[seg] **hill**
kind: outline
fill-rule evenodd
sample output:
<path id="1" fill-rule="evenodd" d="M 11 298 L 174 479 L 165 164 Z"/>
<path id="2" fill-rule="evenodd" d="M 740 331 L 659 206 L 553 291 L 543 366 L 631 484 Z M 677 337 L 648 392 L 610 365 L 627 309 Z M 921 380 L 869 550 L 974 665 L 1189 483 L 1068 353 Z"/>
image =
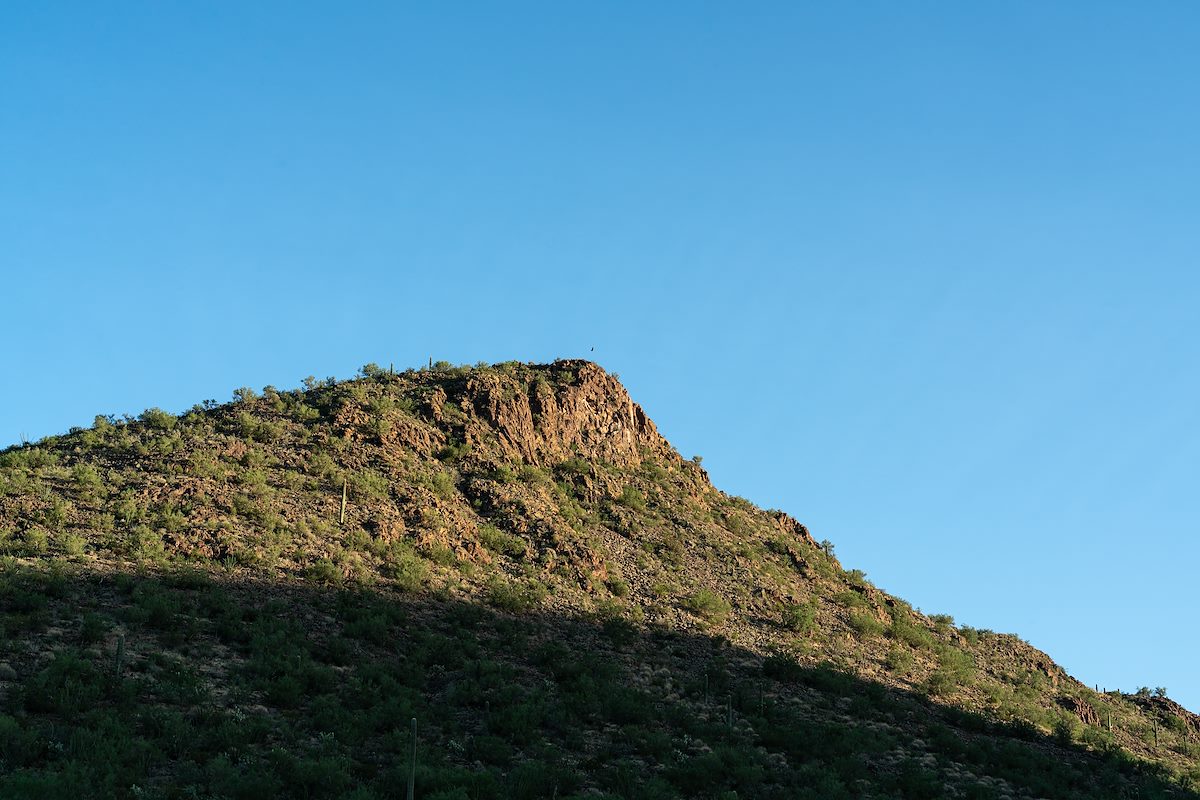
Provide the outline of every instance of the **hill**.
<path id="1" fill-rule="evenodd" d="M 698 461 L 681 458 L 613 376 L 585 361 L 386 371 L 369 364 L 355 381 L 307 381 L 296 391 L 239 389 L 229 404 L 206 402 L 178 416 L 155 409 L 0 453 L 0 797 L 127 798 L 406 797 L 414 743 L 416 798 L 1063 798 L 1200 796 L 1200 718 L 1161 696 L 1092 691 L 1017 636 L 956 626 L 950 616 L 927 616 L 848 569 L 796 519 L 716 490 Z"/>

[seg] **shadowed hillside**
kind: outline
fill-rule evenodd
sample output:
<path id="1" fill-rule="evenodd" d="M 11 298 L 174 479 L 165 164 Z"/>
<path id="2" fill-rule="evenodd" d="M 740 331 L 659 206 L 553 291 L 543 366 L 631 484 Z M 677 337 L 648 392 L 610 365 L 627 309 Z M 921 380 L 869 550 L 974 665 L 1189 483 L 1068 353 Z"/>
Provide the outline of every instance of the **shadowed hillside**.
<path id="1" fill-rule="evenodd" d="M 1200 719 L 1165 698 L 1095 693 L 1015 636 L 955 626 L 948 616 L 927 616 L 847 570 L 793 518 L 716 491 L 698 463 L 680 458 L 614 377 L 586 361 L 386 372 L 369 364 L 354 382 L 308 381 L 301 391 L 239 390 L 230 404 L 205 403 L 178 417 L 153 409 L 134 419 L 97 418 L 94 427 L 0 453 L 0 797 L 404 797 L 411 719 L 418 719 L 418 798 L 559 797 L 1185 797 L 1200 780 Z"/>

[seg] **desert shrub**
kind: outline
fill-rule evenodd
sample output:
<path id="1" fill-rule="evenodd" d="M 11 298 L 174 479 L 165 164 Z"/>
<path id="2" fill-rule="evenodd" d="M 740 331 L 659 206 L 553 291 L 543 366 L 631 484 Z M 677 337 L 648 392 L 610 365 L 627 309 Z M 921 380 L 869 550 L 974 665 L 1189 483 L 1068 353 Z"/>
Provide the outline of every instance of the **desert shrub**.
<path id="1" fill-rule="evenodd" d="M 165 431 L 173 429 L 176 425 L 178 420 L 175 416 L 159 408 L 149 408 L 142 412 L 139 419 L 148 429 Z"/>
<path id="2" fill-rule="evenodd" d="M 912 669 L 914 662 L 914 658 L 912 654 L 909 650 L 898 647 L 894 647 L 889 651 L 885 664 L 888 670 L 899 675 L 907 675 Z"/>
<path id="3" fill-rule="evenodd" d="M 135 497 L 133 491 L 128 489 L 123 491 L 116 503 L 112 505 L 112 509 L 115 516 L 118 520 L 124 523 L 132 523 L 141 520 L 145 512 L 145 510 Z"/>
<path id="4" fill-rule="evenodd" d="M 1076 726 L 1073 721 L 1066 718 L 1060 718 L 1053 724 L 1053 734 L 1056 741 L 1060 744 L 1065 745 L 1069 745 L 1074 741 L 1076 733 Z"/>
<path id="5" fill-rule="evenodd" d="M 931 696 L 944 696 L 953 692 L 961 685 L 970 682 L 973 676 L 974 662 L 970 654 L 943 645 L 938 652 L 939 666 L 929 677 L 925 683 L 924 688 Z"/>
<path id="6" fill-rule="evenodd" d="M 354 496 L 361 499 L 374 500 L 386 499 L 390 494 L 391 488 L 389 480 L 384 476 L 372 470 L 363 470 L 352 473 L 347 477 L 350 490 L 354 492 Z"/>
<path id="7" fill-rule="evenodd" d="M 882 635 L 885 630 L 885 626 L 870 612 L 866 610 L 854 610 L 850 616 L 850 624 L 857 634 L 864 638 Z"/>
<path id="8" fill-rule="evenodd" d="M 309 456 L 304 468 L 308 474 L 321 477 L 340 484 L 341 480 L 339 467 L 328 453 L 320 451 L 314 451 Z"/>
<path id="9" fill-rule="evenodd" d="M 749 524 L 741 514 L 732 513 L 724 514 L 723 523 L 725 528 L 739 538 L 747 537 L 750 533 L 751 529 Z"/>
<path id="10" fill-rule="evenodd" d="M 430 485 L 433 492 L 438 496 L 442 498 L 447 499 L 453 496 L 456 490 L 454 479 L 448 472 L 440 471 L 433 474 L 430 480 Z"/>
<path id="11" fill-rule="evenodd" d="M 181 511 L 168 503 L 163 503 L 155 509 L 154 517 L 156 525 L 169 533 L 173 533 L 182 530 L 187 523 L 187 516 Z"/>
<path id="12" fill-rule="evenodd" d="M 622 505 L 636 511 L 646 511 L 646 501 L 644 495 L 639 491 L 631 486 L 625 486 L 618 501 Z"/>
<path id="13" fill-rule="evenodd" d="M 369 362 L 361 367 L 359 371 L 360 375 L 366 378 L 377 380 L 383 380 L 391 376 L 390 370 L 385 370 L 377 364 L 373 362 Z"/>
<path id="14" fill-rule="evenodd" d="M 276 441 L 282 437 L 285 429 L 282 423 L 270 420 L 262 419 L 246 411 L 241 411 L 236 418 L 237 429 L 244 440 L 268 443 Z"/>
<path id="15" fill-rule="evenodd" d="M 958 688 L 958 681 L 954 675 L 946 670 L 939 668 L 932 673 L 923 684 L 923 688 L 930 696 L 945 696 L 950 694 Z"/>
<path id="16" fill-rule="evenodd" d="M 611 576 L 605 581 L 605 585 L 609 592 L 618 597 L 627 597 L 630 592 L 630 588 L 627 582 L 618 576 Z"/>
<path id="17" fill-rule="evenodd" d="M 47 525 L 55 529 L 61 528 L 65 524 L 71 513 L 72 505 L 60 498 L 55 496 L 49 508 L 45 509 L 42 514 L 42 521 Z"/>
<path id="18" fill-rule="evenodd" d="M 845 577 L 848 582 L 855 586 L 864 587 L 868 584 L 866 574 L 862 569 L 853 569 L 845 572 Z"/>
<path id="19" fill-rule="evenodd" d="M 867 608 L 870 604 L 866 597 L 860 593 L 852 590 L 845 590 L 835 595 L 834 599 L 840 604 L 849 609 L 862 608 Z"/>
<path id="20" fill-rule="evenodd" d="M 918 627 L 909 620 L 902 617 L 896 617 L 893 622 L 888 632 L 891 637 L 914 648 L 929 648 L 933 646 L 934 640 L 928 631 Z"/>
<path id="21" fill-rule="evenodd" d="M 35 527 L 25 530 L 22 536 L 21 552 L 26 555 L 31 556 L 37 556 L 45 554 L 49 550 L 50 540 L 49 534 L 44 529 Z"/>
<path id="22" fill-rule="evenodd" d="M 320 559 L 307 567 L 305 574 L 308 579 L 323 583 L 337 583 L 342 581 L 344 576 L 341 570 L 329 559 Z"/>
<path id="23" fill-rule="evenodd" d="M 453 566 L 458 560 L 453 550 L 448 545 L 437 542 L 429 542 L 420 547 L 420 551 L 423 556 L 434 563 L 443 566 Z"/>
<path id="24" fill-rule="evenodd" d="M 496 575 L 487 584 L 486 595 L 488 603 L 500 609 L 515 613 L 528 611 L 541 605 L 548 595 L 548 590 L 545 585 L 533 579 L 528 579 L 521 581 L 511 581 Z"/>
<path id="25" fill-rule="evenodd" d="M 52 451 L 37 446 L 32 447 L 23 447 L 0 452 L 0 468 L 12 468 L 35 469 L 56 465 L 59 459 L 57 454 Z"/>
<path id="26" fill-rule="evenodd" d="M 87 541 L 82 535 L 73 531 L 60 532 L 55 538 L 58 548 L 65 554 L 69 556 L 80 556 L 85 552 Z"/>
<path id="27" fill-rule="evenodd" d="M 480 526 L 477 534 L 481 543 L 490 551 L 517 559 L 522 558 L 526 552 L 526 544 L 521 538 L 503 531 L 493 525 L 486 524 Z"/>
<path id="28" fill-rule="evenodd" d="M 454 463 L 459 461 L 469 454 L 472 448 L 470 444 L 462 441 L 450 441 L 437 452 L 437 458 L 445 462 Z"/>
<path id="29" fill-rule="evenodd" d="M 673 566 L 678 566 L 683 563 L 686 556 L 686 549 L 682 541 L 677 536 L 669 532 L 664 534 L 653 546 L 653 552 L 666 564 Z"/>
<path id="30" fill-rule="evenodd" d="M 32 712 L 61 713 L 71 717 L 94 705 L 104 692 L 104 677 L 91 662 L 72 652 L 58 652 L 50 664 L 24 685 L 23 697 L 25 708 Z"/>
<path id="31" fill-rule="evenodd" d="M 94 644 L 102 640 L 108 631 L 108 623 L 103 617 L 96 613 L 91 612 L 84 614 L 80 622 L 80 642 L 85 646 Z"/>
<path id="32" fill-rule="evenodd" d="M 96 494 L 103 488 L 103 482 L 99 473 L 93 465 L 81 461 L 72 468 L 72 479 L 81 492 L 88 494 Z"/>
<path id="33" fill-rule="evenodd" d="M 542 470 L 536 466 L 531 464 L 524 464 L 519 468 L 518 477 L 520 481 L 529 485 L 543 485 L 550 482 L 549 476 Z"/>
<path id="34" fill-rule="evenodd" d="M 568 476 L 582 476 L 590 474 L 591 468 L 590 464 L 581 458 L 577 457 L 573 457 L 557 465 L 557 470 L 561 473 Z"/>
<path id="35" fill-rule="evenodd" d="M 491 479 L 503 484 L 510 484 L 517 480 L 518 474 L 509 464 L 501 464 L 491 469 L 487 476 Z"/>
<path id="36" fill-rule="evenodd" d="M 972 656 L 966 652 L 947 645 L 941 645 L 938 655 L 940 667 L 949 671 L 961 682 L 968 681 L 974 673 L 975 663 Z"/>
<path id="37" fill-rule="evenodd" d="M 417 591 L 424 586 L 428 576 L 429 570 L 427 563 L 417 555 L 409 548 L 399 543 L 393 543 L 387 550 L 384 557 L 384 573 L 396 582 L 397 587 L 404 591 L 411 592 Z"/>
<path id="38" fill-rule="evenodd" d="M 731 611 L 731 607 L 728 601 L 710 590 L 701 589 L 688 597 L 684 602 L 684 608 L 696 615 L 706 622 L 712 625 L 720 625 L 726 621 Z"/>
<path id="39" fill-rule="evenodd" d="M 781 612 L 781 622 L 784 628 L 801 633 L 809 633 L 815 628 L 817 608 L 815 601 L 807 603 L 790 603 L 785 605 Z"/>

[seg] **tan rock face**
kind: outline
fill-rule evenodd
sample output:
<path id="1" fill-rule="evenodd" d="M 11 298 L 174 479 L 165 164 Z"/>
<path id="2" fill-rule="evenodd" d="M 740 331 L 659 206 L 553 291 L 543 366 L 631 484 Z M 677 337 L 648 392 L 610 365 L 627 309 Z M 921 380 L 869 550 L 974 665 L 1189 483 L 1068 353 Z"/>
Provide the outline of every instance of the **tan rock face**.
<path id="1" fill-rule="evenodd" d="M 1102 723 L 1099 715 L 1096 711 L 1089 703 L 1084 700 L 1072 697 L 1068 697 L 1061 702 L 1067 709 L 1073 713 L 1086 725 L 1099 727 Z"/>
<path id="2" fill-rule="evenodd" d="M 678 462 L 679 457 L 657 431 L 654 425 L 617 380 L 589 361 L 559 361 L 552 366 L 568 379 L 554 386 L 547 382 L 535 382 L 526 390 L 501 375 L 482 375 L 468 380 L 460 397 L 454 398 L 496 429 L 503 444 L 512 454 L 532 463 L 545 464 L 560 463 L 582 452 L 624 468 L 639 463 L 648 454 Z"/>

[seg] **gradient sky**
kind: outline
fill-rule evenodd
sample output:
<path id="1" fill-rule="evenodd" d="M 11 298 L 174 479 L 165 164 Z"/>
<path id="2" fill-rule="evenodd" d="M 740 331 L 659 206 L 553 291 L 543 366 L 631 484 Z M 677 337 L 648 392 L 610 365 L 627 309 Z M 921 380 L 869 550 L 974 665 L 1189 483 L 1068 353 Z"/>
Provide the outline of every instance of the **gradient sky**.
<path id="1" fill-rule="evenodd" d="M 1200 246 L 1200 9 L 1192 3 L 617 3 L 191 3 L 11 3 L 0 12 L 0 287 L 3 297 L 0 446 L 157 405 L 175 412 L 243 385 L 296 387 L 305 375 L 350 377 L 360 365 L 590 356 L 619 375 L 683 455 L 700 454 L 719 488 L 792 513 L 883 588 L 965 624 L 1021 634 L 1090 685 L 1160 687 L 1200 711 L 1198 611 Z"/>

